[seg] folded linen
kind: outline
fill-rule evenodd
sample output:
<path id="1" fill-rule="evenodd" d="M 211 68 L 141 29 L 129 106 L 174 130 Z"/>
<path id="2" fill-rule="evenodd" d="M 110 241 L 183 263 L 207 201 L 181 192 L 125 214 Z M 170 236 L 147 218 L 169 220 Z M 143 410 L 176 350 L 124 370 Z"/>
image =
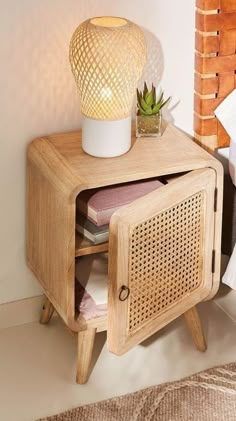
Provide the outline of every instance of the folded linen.
<path id="1" fill-rule="evenodd" d="M 107 273 L 108 269 L 108 258 L 107 253 L 102 253 L 100 254 L 96 254 L 80 257 L 76 265 L 75 299 L 75 303 L 76 309 L 83 318 L 87 320 L 107 314 L 107 300 L 108 292 L 107 281 L 108 277 Z"/>

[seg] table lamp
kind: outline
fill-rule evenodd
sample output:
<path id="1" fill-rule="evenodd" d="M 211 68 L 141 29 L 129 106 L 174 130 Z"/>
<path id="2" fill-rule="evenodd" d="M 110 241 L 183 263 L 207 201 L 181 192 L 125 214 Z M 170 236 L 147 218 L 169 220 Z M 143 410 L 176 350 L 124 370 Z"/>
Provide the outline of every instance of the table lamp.
<path id="1" fill-rule="evenodd" d="M 122 155 L 130 149 L 131 143 L 131 114 L 135 91 L 138 81 L 141 76 L 146 59 L 146 46 L 143 32 L 136 24 L 124 18 L 108 17 L 96 17 L 85 21 L 76 29 L 71 39 L 69 52 L 71 65 L 81 100 L 82 122 L 82 147 L 85 152 L 96 157 L 112 157 Z"/>

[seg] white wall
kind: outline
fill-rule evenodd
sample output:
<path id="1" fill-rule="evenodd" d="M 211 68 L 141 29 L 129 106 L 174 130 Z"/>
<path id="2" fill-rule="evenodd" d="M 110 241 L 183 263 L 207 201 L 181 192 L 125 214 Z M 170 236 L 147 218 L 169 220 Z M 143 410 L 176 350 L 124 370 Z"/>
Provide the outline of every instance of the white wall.
<path id="1" fill-rule="evenodd" d="M 79 128 L 80 124 L 79 103 L 68 60 L 68 44 L 73 31 L 79 23 L 91 16 L 106 15 L 115 15 L 127 17 L 155 34 L 159 39 L 164 55 L 164 71 L 161 84 L 166 94 L 172 96 L 171 113 L 176 125 L 192 134 L 193 94 L 194 10 L 194 0 L 184 0 L 177 2 L 173 0 L 121 0 L 117 1 L 99 0 L 0 0 L 0 199 L 0 303 L 11 301 L 40 294 L 41 290 L 33 276 L 27 268 L 25 262 L 24 234 L 25 230 L 25 156 L 27 143 L 36 136 Z"/>

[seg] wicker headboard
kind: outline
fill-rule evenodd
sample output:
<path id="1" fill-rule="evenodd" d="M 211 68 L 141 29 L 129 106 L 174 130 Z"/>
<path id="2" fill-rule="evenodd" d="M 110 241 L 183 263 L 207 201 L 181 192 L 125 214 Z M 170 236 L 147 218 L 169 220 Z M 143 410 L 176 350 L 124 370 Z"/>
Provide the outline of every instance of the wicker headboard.
<path id="1" fill-rule="evenodd" d="M 214 115 L 214 110 L 219 104 L 236 86 L 236 0 L 196 0 L 196 26 L 195 47 L 196 51 L 195 60 L 195 88 L 194 111 L 194 130 L 196 140 L 204 147 L 210 151 L 214 151 L 218 147 L 229 146 L 229 137 L 222 126 Z"/>

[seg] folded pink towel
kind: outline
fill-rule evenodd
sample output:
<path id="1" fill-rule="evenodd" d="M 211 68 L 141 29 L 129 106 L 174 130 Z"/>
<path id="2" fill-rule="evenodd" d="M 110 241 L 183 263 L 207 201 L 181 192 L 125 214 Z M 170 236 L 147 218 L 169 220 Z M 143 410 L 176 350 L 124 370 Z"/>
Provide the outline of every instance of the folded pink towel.
<path id="1" fill-rule="evenodd" d="M 81 287 L 83 291 L 81 300 L 77 300 L 76 304 L 76 308 L 79 312 L 79 313 L 85 320 L 89 320 L 93 318 L 99 317 L 104 315 L 107 314 L 107 303 L 101 304 L 96 304 L 96 303 L 87 291 L 83 289 L 83 287 L 78 283 L 77 288 L 77 292 Z"/>

